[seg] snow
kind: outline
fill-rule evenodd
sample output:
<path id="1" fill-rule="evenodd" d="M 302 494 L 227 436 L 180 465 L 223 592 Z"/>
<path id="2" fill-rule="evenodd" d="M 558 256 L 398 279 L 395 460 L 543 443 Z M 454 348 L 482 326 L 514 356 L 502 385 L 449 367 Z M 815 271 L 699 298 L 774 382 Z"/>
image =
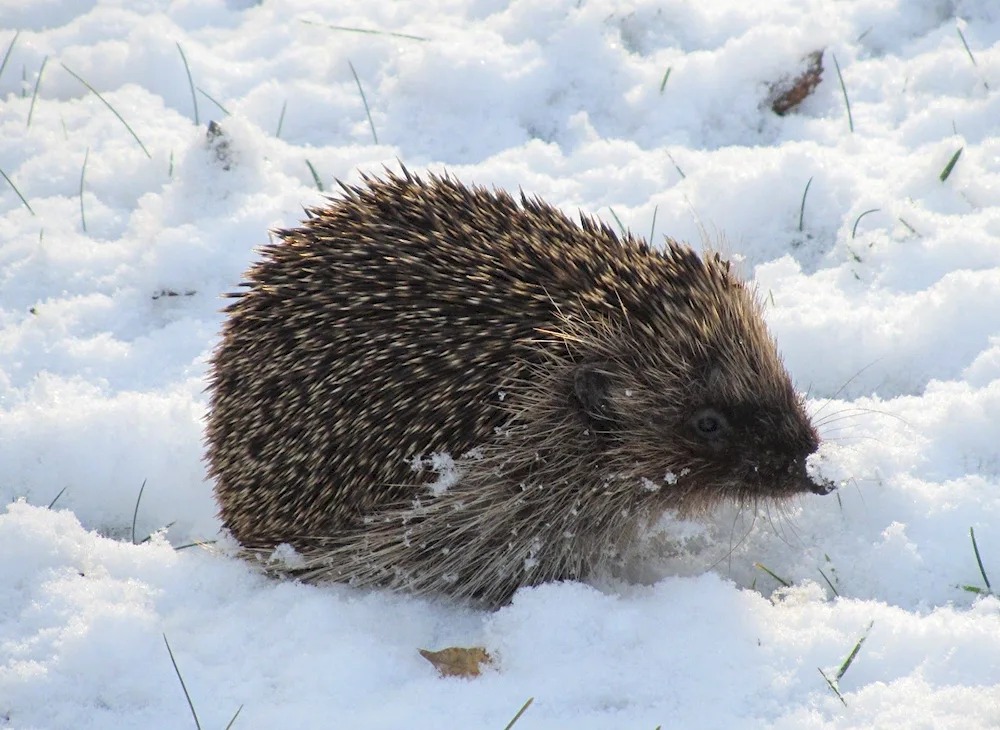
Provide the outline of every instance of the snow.
<path id="1" fill-rule="evenodd" d="M 0 79 L 0 166 L 31 206 L 0 180 L 0 503 L 0 728 L 195 727 L 162 638 L 167 637 L 203 727 L 245 728 L 503 728 L 530 696 L 517 728 L 988 728 L 1000 726 L 1000 598 L 964 589 L 985 587 L 968 532 L 972 527 L 987 576 L 1000 586 L 1000 12 L 995 0 L 870 0 L 863 2 L 612 0 L 429 0 L 419 3 L 217 0 L 1 0 L 0 54 L 19 31 Z M 209 549 L 177 546 L 221 537 L 201 458 L 206 364 L 222 320 L 220 295 L 233 289 L 270 228 L 296 225 L 304 206 L 322 202 L 306 160 L 327 188 L 383 169 L 448 170 L 461 180 L 534 193 L 571 212 L 581 209 L 648 235 L 711 243 L 737 258 L 766 299 L 768 321 L 824 435 L 823 468 L 843 484 L 835 496 L 805 496 L 779 514 L 743 515 L 725 507 L 699 524 L 665 520 L 631 581 L 548 585 L 520 591 L 511 605 L 491 614 L 441 600 L 268 580 L 229 554 L 226 539 Z M 825 47 L 823 81 L 795 114 L 777 118 L 764 104 L 771 83 L 798 70 L 803 56 Z M 416 649 L 485 645 L 497 664 L 476 680 L 440 679 Z M 844 702 L 826 684 L 872 623 L 867 638 L 838 683 Z M 69 71 L 91 84 L 133 129 L 149 156 L 116 116 Z M 329 25 L 402 33 L 428 40 L 334 30 Z M 206 141 L 207 121 L 221 123 L 227 145 Z M 833 55 L 841 67 L 854 125 L 851 133 Z M 198 125 L 180 47 L 197 88 Z M 351 64 L 364 91 L 379 144 L 375 143 Z M 963 153 L 946 181 L 938 177 L 958 149 Z M 785 589 L 757 563 L 793 585 Z"/>

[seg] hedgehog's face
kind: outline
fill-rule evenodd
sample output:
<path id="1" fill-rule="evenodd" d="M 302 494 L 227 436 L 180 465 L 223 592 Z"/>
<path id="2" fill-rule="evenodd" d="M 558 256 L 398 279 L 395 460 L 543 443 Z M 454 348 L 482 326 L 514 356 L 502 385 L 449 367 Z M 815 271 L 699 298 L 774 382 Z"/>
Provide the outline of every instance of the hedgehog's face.
<path id="1" fill-rule="evenodd" d="M 710 507 L 721 501 L 752 503 L 769 499 L 782 499 L 804 492 L 827 494 L 831 485 L 816 483 L 806 472 L 806 458 L 818 449 L 819 439 L 787 377 L 782 377 L 770 393 L 751 393 L 735 398 L 731 388 L 721 387 L 713 374 L 680 395 L 662 393 L 634 373 L 624 373 L 612 364 L 578 365 L 574 379 L 575 400 L 596 433 L 603 437 L 610 458 L 624 471 L 634 473 L 651 493 L 663 495 L 670 506 L 685 511 Z"/>
<path id="2" fill-rule="evenodd" d="M 708 484 L 717 485 L 726 495 L 742 502 L 752 502 L 766 498 L 780 499 L 804 492 L 825 494 L 832 490 L 829 485 L 816 483 L 806 472 L 806 459 L 818 449 L 819 439 L 797 399 L 791 391 L 788 398 L 778 405 L 766 400 L 743 402 L 708 401 L 691 404 L 674 427 L 675 438 L 699 466 L 697 478 Z"/>

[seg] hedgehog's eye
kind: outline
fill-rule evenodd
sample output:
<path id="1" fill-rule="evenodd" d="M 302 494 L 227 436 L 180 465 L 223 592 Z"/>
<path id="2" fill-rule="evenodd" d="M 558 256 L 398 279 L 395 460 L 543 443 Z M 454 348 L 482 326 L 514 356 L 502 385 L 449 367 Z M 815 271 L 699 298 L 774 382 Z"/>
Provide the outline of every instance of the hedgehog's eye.
<path id="1" fill-rule="evenodd" d="M 707 408 L 698 411 L 690 421 L 692 427 L 696 434 L 702 438 L 708 440 L 717 440 L 725 436 L 729 429 L 728 423 L 725 417 L 720 413 L 713 409 Z"/>
<path id="2" fill-rule="evenodd" d="M 610 420 L 610 410 L 608 400 L 608 392 L 611 386 L 611 374 L 602 363 L 585 363 L 577 366 L 574 372 L 573 388 L 577 401 L 586 415 L 593 419 L 600 420 Z"/>
<path id="3" fill-rule="evenodd" d="M 697 420 L 696 426 L 701 433 L 706 435 L 716 433 L 721 427 L 721 425 L 716 417 L 709 415 L 704 415 Z"/>

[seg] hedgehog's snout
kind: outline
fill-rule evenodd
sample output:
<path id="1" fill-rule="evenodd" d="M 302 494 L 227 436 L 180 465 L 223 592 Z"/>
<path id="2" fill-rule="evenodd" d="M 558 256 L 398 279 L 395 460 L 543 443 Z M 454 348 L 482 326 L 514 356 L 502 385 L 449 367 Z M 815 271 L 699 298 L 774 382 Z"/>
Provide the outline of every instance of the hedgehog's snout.
<path id="1" fill-rule="evenodd" d="M 835 490 L 836 486 L 832 481 L 810 475 L 806 467 L 805 459 L 795 459 L 788 464 L 787 471 L 790 476 L 798 486 L 798 491 L 806 492 L 821 495 L 825 495 L 830 493 Z"/>
<path id="2" fill-rule="evenodd" d="M 816 481 L 809 477 L 807 477 L 808 491 L 815 494 L 822 495 L 827 495 L 836 490 L 836 486 L 831 480 L 826 480 Z"/>

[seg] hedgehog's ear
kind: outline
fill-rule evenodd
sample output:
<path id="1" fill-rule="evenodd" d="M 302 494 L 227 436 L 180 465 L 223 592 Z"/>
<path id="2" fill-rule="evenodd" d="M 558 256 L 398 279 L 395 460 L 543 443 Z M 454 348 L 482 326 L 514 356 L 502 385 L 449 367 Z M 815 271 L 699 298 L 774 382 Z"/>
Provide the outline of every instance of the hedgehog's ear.
<path id="1" fill-rule="evenodd" d="M 597 363 L 582 363 L 576 366 L 573 375 L 573 394 L 583 414 L 592 420 L 600 422 L 612 420 L 609 393 L 611 388 L 613 376 L 606 363 Z"/>

